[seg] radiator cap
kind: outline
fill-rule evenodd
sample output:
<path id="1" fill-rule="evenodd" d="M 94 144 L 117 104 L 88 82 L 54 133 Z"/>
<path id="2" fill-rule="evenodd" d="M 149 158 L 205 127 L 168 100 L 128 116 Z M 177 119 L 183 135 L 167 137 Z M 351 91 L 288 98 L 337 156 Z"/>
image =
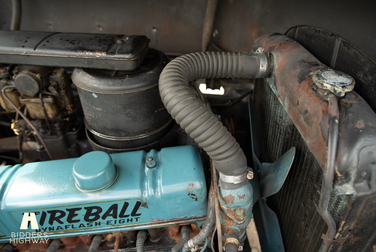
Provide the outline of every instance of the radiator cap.
<path id="1" fill-rule="evenodd" d="M 321 69 L 314 72 L 313 77 L 313 81 L 316 85 L 324 90 L 327 90 L 333 93 L 337 96 L 342 97 L 348 92 L 352 91 L 355 85 L 355 81 L 351 76 L 339 71 L 328 68 L 324 69 Z"/>
<path id="2" fill-rule="evenodd" d="M 86 154 L 77 159 L 73 166 L 73 175 L 77 189 L 86 192 L 92 192 L 101 190 L 107 188 L 112 185 L 115 180 L 117 176 L 117 172 L 114 164 L 110 155 L 104 152 L 100 151 L 93 151 Z"/>

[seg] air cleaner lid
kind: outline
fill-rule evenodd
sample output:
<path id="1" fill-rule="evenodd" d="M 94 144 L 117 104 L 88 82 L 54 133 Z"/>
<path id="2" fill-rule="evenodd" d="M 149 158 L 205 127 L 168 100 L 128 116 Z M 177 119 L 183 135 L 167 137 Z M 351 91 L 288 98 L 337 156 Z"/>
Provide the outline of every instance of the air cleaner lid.
<path id="1" fill-rule="evenodd" d="M 79 68 L 75 68 L 72 74 L 72 79 L 75 85 L 80 89 L 90 92 L 105 94 L 122 94 L 142 91 L 146 88 L 150 88 L 157 85 L 160 74 L 169 60 L 165 54 L 159 51 L 152 49 L 151 48 L 139 67 L 132 71 L 120 71 L 99 69 Z"/>
<path id="2" fill-rule="evenodd" d="M 94 151 L 86 154 L 77 159 L 73 166 L 73 176 L 75 180 L 76 186 L 79 190 L 84 191 L 91 192 L 101 190 L 111 186 L 116 179 L 117 173 L 115 166 L 110 155 L 104 152 L 100 151 Z"/>

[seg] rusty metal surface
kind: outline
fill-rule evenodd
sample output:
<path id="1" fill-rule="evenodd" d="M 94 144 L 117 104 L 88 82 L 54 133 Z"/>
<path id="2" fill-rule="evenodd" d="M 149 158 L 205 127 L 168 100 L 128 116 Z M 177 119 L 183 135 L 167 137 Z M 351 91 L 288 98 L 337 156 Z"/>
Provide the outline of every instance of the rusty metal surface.
<path id="1" fill-rule="evenodd" d="M 21 108 L 21 105 L 19 99 L 19 94 L 16 90 L 12 90 L 8 89 L 6 92 L 9 99 L 19 108 Z M 13 113 L 16 112 L 14 108 L 13 108 L 9 102 L 3 99 L 2 95 L 0 95 L 0 104 L 3 109 L 9 113 Z"/>
<path id="2" fill-rule="evenodd" d="M 58 103 L 60 108 L 68 110 L 68 113 L 72 113 L 74 102 L 75 101 L 72 90 L 72 83 L 71 79 L 67 73 L 64 68 L 56 68 L 58 69 L 54 69 L 52 73 L 49 77 L 50 82 L 53 89 L 58 90 L 59 96 L 57 97 Z"/>
<path id="3" fill-rule="evenodd" d="M 328 106 L 327 102 L 319 97 L 311 90 L 312 78 L 310 74 L 318 70 L 326 67 L 300 45 L 288 37 L 276 35 L 277 36 L 263 36 L 255 43 L 254 48 L 262 46 L 266 52 L 270 52 L 273 56 L 274 71 L 273 77 L 269 79 L 269 84 L 278 97 L 296 126 L 322 168 L 326 160 L 326 146 L 328 126 Z"/>
<path id="4" fill-rule="evenodd" d="M 90 235 L 88 236 L 81 236 L 62 238 L 60 240 L 62 243 L 59 248 L 59 252 L 64 252 L 83 251 L 87 251 L 91 243 L 92 236 Z M 49 240 L 45 243 L 35 243 L 31 242 L 21 243 L 12 243 L 19 251 L 26 252 L 42 252 L 46 251 L 52 240 Z"/>
<path id="5" fill-rule="evenodd" d="M 376 112 L 376 86 L 372 84 L 376 83 L 376 77 L 374 74 L 376 71 L 376 66 L 375 57 L 372 58 L 359 48 L 353 44 L 356 40 L 349 41 L 343 37 L 330 31 L 316 27 L 308 26 L 296 26 L 289 29 L 285 34 L 302 45 L 323 63 L 334 69 L 344 72 L 352 76 L 356 82 L 355 91 L 363 97 L 372 108 Z"/>
<path id="6" fill-rule="evenodd" d="M 24 98 L 19 100 L 21 103 L 26 105 L 28 111 L 32 119 L 44 119 L 46 118 L 42 107 L 42 103 L 40 99 L 38 98 Z M 43 97 L 43 105 L 46 111 L 48 119 L 54 118 L 59 115 L 58 114 L 58 109 L 55 103 L 55 101 L 53 97 Z"/>
<path id="7" fill-rule="evenodd" d="M 261 139 L 266 139 L 262 142 L 258 142 L 262 145 L 262 154 L 259 159 L 265 162 L 273 162 L 291 147 L 296 146 L 296 156 L 291 169 L 281 190 L 276 194 L 268 198 L 267 204 L 256 204 L 253 212 L 257 226 L 259 229 L 260 220 L 266 217 L 267 222 L 272 224 L 270 217 L 274 210 L 282 233 L 281 239 L 286 251 L 317 251 L 322 243 L 321 234 L 326 232 L 327 227 L 317 210 L 320 195 L 320 191 L 323 171 L 313 155 L 309 150 L 305 142 L 289 117 L 285 109 L 271 89 L 265 82 L 259 82 L 256 86 L 256 95 L 261 98 L 257 100 L 257 109 L 259 118 L 261 131 L 258 131 Z M 335 219 L 337 224 L 343 217 L 342 212 L 342 207 L 346 207 L 343 198 L 333 197 L 330 204 L 330 213 L 334 214 Z M 269 211 L 264 216 L 255 210 L 265 209 Z M 260 241 L 263 248 L 265 239 L 260 235 Z M 277 250 L 276 242 L 271 244 Z"/>
<path id="8" fill-rule="evenodd" d="M 245 233 L 247 225 L 248 225 L 252 216 L 253 198 L 253 191 L 251 183 L 247 183 L 241 187 L 236 189 L 228 190 L 221 188 L 220 189 L 218 197 L 220 210 L 221 222 L 222 229 L 224 237 L 226 237 L 231 234 L 231 235 L 235 235 L 239 238 L 242 238 Z"/>
<path id="9" fill-rule="evenodd" d="M 273 55 L 274 69 L 273 77 L 268 80 L 269 84 L 285 108 L 297 128 L 322 168 L 324 168 L 326 160 L 328 130 L 329 128 L 328 121 L 329 117 L 328 112 L 328 103 L 316 95 L 312 88 L 312 73 L 317 70 L 327 67 L 320 62 L 300 45 L 288 37 L 280 35 L 271 36 L 264 36 L 259 39 L 254 48 L 262 47 Z M 354 127 L 349 125 L 358 123 L 363 120 L 368 122 L 367 126 L 359 133 L 358 137 L 373 139 L 371 132 L 375 130 L 375 126 L 372 126 L 376 120 L 374 113 L 359 95 L 355 92 L 351 92 L 340 102 L 341 116 L 346 117 L 346 123 L 340 123 L 340 132 L 348 137 L 340 137 L 339 152 L 345 157 L 345 153 L 349 153 L 349 147 L 350 143 L 362 146 L 352 135 Z M 360 108 L 366 111 L 367 115 L 359 113 L 354 113 Z M 343 175 L 343 170 L 339 164 L 337 175 Z M 351 114 L 352 116 L 350 120 L 347 118 Z M 344 122 L 345 118 L 341 120 Z"/>
<path id="10" fill-rule="evenodd" d="M 339 226 L 337 237 L 342 237 L 345 241 L 341 243 L 337 244 L 333 246 L 331 251 L 339 251 L 343 252 L 352 251 L 374 251 L 376 242 L 376 232 L 373 224 L 376 223 L 376 213 L 374 210 L 376 206 L 376 193 L 371 193 L 373 194 L 364 195 L 350 202 L 352 209 L 349 211 L 345 221 L 342 222 L 340 228 Z"/>
<path id="11" fill-rule="evenodd" d="M 320 62 L 300 45 L 288 37 L 280 35 L 269 36 L 265 36 L 260 39 L 255 47 L 262 46 L 273 55 L 274 66 L 275 66 L 273 77 L 268 80 L 270 86 L 281 102 L 314 156 L 324 170 L 327 156 L 327 147 L 329 123 L 328 103 L 319 97 L 312 88 L 312 73 L 317 70 L 327 67 Z M 340 195 L 352 195 L 357 193 L 356 184 L 365 181 L 370 181 L 370 171 L 373 168 L 362 168 L 358 163 L 361 157 L 360 153 L 363 148 L 374 145 L 376 138 L 374 132 L 376 132 L 376 115 L 368 104 L 354 91 L 352 91 L 339 101 L 340 116 L 339 130 L 340 134 L 338 146 L 335 182 L 335 190 Z M 366 172 L 366 176 L 361 176 L 361 172 Z M 373 146 L 371 151 L 375 151 Z"/>
<path id="12" fill-rule="evenodd" d="M 156 247 L 163 248 L 167 248 L 171 247 L 180 241 L 182 238 L 180 231 L 180 226 L 170 226 L 170 227 L 151 229 L 147 229 L 148 237 L 145 243 L 145 248 L 151 248 Z M 120 232 L 105 234 L 101 243 L 97 251 L 105 251 L 113 249 L 113 251 L 127 250 L 135 250 L 137 231 L 128 231 L 124 232 Z M 76 252 L 87 251 L 91 244 L 93 237 L 92 235 L 85 235 L 81 236 L 59 238 L 63 245 L 60 245 L 59 252 Z M 22 243 L 12 243 L 19 251 L 26 252 L 45 252 L 51 241 L 49 239 L 46 243 L 34 243 L 30 242 Z M 200 230 L 195 222 L 190 225 L 190 238 L 192 238 L 198 234 Z"/>
<path id="13" fill-rule="evenodd" d="M 322 226 L 321 219 L 317 220 L 316 213 L 310 217 L 316 219 L 316 225 L 307 220 L 307 216 L 311 215 L 313 204 L 317 204 L 316 193 L 320 187 L 315 188 L 322 179 L 321 175 L 315 175 L 310 182 L 306 180 L 309 172 L 315 173 L 316 166 L 309 157 L 312 152 L 321 169 L 325 170 L 329 124 L 329 114 L 327 102 L 317 96 L 316 91 L 312 90 L 312 77 L 311 73 L 318 69 L 326 67 L 297 43 L 283 35 L 262 36 L 254 48 L 263 46 L 265 50 L 271 52 L 275 67 L 273 75 L 266 83 L 278 98 L 276 102 L 282 104 L 293 124 L 299 132 L 310 152 L 305 154 L 303 149 L 299 150 L 308 164 L 303 162 L 299 171 L 296 170 L 292 176 L 296 177 L 302 173 L 304 181 L 290 179 L 282 195 L 271 201 L 284 209 L 277 209 L 284 233 L 284 239 L 288 239 L 289 249 L 293 250 L 304 244 L 312 244 L 312 240 L 319 244 L 323 241 L 316 231 L 325 232 L 327 228 Z M 335 220 L 336 224 L 340 227 L 335 239 L 343 244 L 335 244 L 332 251 L 356 251 L 373 243 L 375 239 L 374 231 L 367 229 L 368 225 L 360 219 L 368 218 L 373 221 L 373 212 L 369 210 L 373 204 L 376 187 L 376 181 L 373 176 L 376 172 L 376 144 L 376 116 L 370 107 L 354 90 L 340 100 L 339 105 L 340 112 L 339 123 L 339 137 L 334 184 L 334 191 L 331 195 L 329 210 Z M 293 130 L 287 123 L 283 123 L 271 127 Z M 289 225 L 288 212 L 294 212 L 296 221 Z M 364 230 L 362 234 L 351 235 L 353 229 Z M 291 227 L 298 227 L 299 235 L 294 233 Z M 291 200 L 297 192 L 298 202 Z M 299 227 L 299 223 L 312 223 L 305 225 Z M 282 205 L 282 200 L 290 202 Z M 280 145 L 286 147 L 284 141 Z M 314 237 L 308 233 L 314 232 Z M 303 199 L 304 193 L 308 193 Z M 291 241 L 292 236 L 296 239 Z M 304 189 L 303 193 L 298 192 Z"/>

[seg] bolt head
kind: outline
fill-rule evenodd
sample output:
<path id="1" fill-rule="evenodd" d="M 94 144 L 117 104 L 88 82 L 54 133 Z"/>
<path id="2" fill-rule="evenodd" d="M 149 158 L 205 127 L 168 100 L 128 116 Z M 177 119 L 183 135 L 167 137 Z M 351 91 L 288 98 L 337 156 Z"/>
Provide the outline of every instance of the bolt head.
<path id="1" fill-rule="evenodd" d="M 247 174 L 247 179 L 251 180 L 252 178 L 253 180 L 254 175 L 253 171 L 249 171 Z"/>
<path id="2" fill-rule="evenodd" d="M 152 168 L 156 167 L 157 163 L 156 165 L 156 162 L 153 157 L 150 156 L 146 158 L 146 167 L 151 169 Z"/>
<path id="3" fill-rule="evenodd" d="M 244 209 L 240 208 L 237 208 L 235 211 L 235 215 L 238 220 L 243 220 L 245 217 L 245 213 Z"/>
<path id="4" fill-rule="evenodd" d="M 264 52 L 264 48 L 263 47 L 259 47 L 256 51 L 256 53 L 263 53 Z"/>

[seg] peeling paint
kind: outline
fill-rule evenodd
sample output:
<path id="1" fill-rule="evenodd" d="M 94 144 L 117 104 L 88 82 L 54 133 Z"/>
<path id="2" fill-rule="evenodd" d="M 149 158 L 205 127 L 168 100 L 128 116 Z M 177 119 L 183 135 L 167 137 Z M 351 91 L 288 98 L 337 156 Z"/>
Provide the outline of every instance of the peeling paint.
<path id="1" fill-rule="evenodd" d="M 365 127 L 364 122 L 364 120 L 361 120 L 357 122 L 355 126 L 356 128 L 361 129 Z"/>
<path id="2" fill-rule="evenodd" d="M 242 194 L 244 195 L 238 195 L 238 198 L 241 199 L 245 198 L 246 196 L 246 194 Z"/>
<path id="3" fill-rule="evenodd" d="M 225 197 L 223 197 L 223 200 L 227 203 L 235 204 L 234 203 L 235 197 L 234 196 L 230 194 L 231 195 L 229 195 Z"/>

